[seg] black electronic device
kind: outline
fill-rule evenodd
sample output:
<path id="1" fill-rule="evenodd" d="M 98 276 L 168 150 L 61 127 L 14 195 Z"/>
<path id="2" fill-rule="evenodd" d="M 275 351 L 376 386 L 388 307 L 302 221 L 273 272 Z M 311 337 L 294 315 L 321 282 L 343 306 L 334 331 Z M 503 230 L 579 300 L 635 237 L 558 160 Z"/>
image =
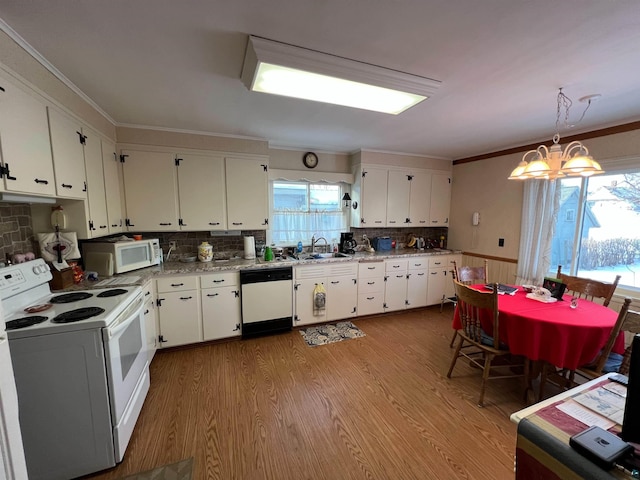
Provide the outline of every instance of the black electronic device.
<path id="1" fill-rule="evenodd" d="M 340 235 L 339 251 L 342 253 L 351 254 L 355 254 L 355 248 L 357 244 L 354 238 L 353 232 L 342 232 Z"/>
<path id="2" fill-rule="evenodd" d="M 636 443 L 640 443 L 640 408 L 637 406 L 640 405 L 640 333 L 633 338 L 628 378 L 626 401 L 621 436 L 623 440 Z"/>
<path id="3" fill-rule="evenodd" d="M 544 277 L 542 287 L 550 291 L 552 297 L 558 299 L 556 300 L 563 301 L 563 295 L 567 287 L 567 285 L 563 283 L 560 279 Z"/>
<path id="4" fill-rule="evenodd" d="M 571 437 L 570 438 L 570 446 L 605 470 L 613 467 L 614 462 L 631 454 L 634 450 L 633 446 L 624 441 L 614 434 L 597 426 L 593 426 Z"/>

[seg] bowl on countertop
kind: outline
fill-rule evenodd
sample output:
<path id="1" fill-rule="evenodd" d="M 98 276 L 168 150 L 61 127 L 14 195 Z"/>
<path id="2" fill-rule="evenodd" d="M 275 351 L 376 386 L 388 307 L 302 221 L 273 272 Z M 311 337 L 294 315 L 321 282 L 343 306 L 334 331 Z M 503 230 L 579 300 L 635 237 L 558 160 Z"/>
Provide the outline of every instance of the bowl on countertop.
<path id="1" fill-rule="evenodd" d="M 181 262 L 186 263 L 192 263 L 196 261 L 197 257 L 198 256 L 190 256 L 188 257 L 184 257 L 180 259 Z"/>

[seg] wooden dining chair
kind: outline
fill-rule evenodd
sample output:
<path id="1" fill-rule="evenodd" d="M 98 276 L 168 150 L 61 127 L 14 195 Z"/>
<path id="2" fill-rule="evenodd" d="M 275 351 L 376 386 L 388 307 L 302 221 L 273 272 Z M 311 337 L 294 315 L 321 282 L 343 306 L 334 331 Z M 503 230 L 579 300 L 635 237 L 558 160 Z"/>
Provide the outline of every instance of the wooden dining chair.
<path id="1" fill-rule="evenodd" d="M 607 343 L 596 359 L 589 365 L 579 367 L 576 373 L 590 379 L 597 378 L 605 373 L 614 372 L 621 372 L 622 366 L 624 362 L 624 355 L 612 353 L 613 346 L 621 331 L 635 334 L 640 333 L 640 312 L 629 310 L 631 299 L 626 298 L 622 307 L 615 325 L 611 332 L 610 336 Z M 630 346 L 625 355 L 631 355 Z"/>
<path id="2" fill-rule="evenodd" d="M 497 365 L 492 365 L 492 361 L 495 357 L 510 355 L 508 347 L 499 339 L 498 293 L 496 283 L 492 292 L 482 292 L 473 289 L 459 281 L 455 281 L 455 291 L 458 302 L 457 309 L 462 327 L 457 332 L 458 342 L 451 361 L 447 375 L 450 379 L 458 357 L 466 357 L 473 364 L 483 371 L 478 406 L 483 406 L 486 384 L 487 380 L 521 377 L 526 374 L 526 368 L 523 369 L 523 373 L 513 373 L 520 367 L 525 367 L 525 364 L 517 365 L 508 363 Z M 488 316 L 493 327 L 493 336 L 489 336 L 483 329 L 481 323 L 481 314 Z M 492 370 L 508 369 L 507 374 L 491 376 Z M 485 362 L 480 363 L 479 355 L 483 358 Z"/>
<path id="3" fill-rule="evenodd" d="M 452 277 L 454 282 L 458 281 L 463 284 L 468 285 L 483 283 L 482 284 L 488 283 L 488 260 L 485 259 L 482 266 L 473 267 L 465 266 L 458 268 L 454 259 L 453 266 Z M 450 348 L 453 348 L 457 334 L 455 330 L 450 342 Z M 457 298 L 455 295 L 452 297 L 448 297 L 447 300 L 453 303 L 455 308 L 457 302 Z M 443 298 L 441 305 L 441 313 L 445 299 Z"/>
<path id="4" fill-rule="evenodd" d="M 620 310 L 615 324 L 612 329 L 606 344 L 595 359 L 587 365 L 581 366 L 576 370 L 558 369 L 550 365 L 544 364 L 541 369 L 539 392 L 539 399 L 543 399 L 544 389 L 551 377 L 553 384 L 565 390 L 576 386 L 575 376 L 576 374 L 587 379 L 594 379 L 606 373 L 620 371 L 621 367 L 624 362 L 624 355 L 617 354 L 611 351 L 621 331 L 628 331 L 634 333 L 640 333 L 640 313 L 630 310 L 631 299 L 626 298 Z M 624 354 L 630 356 L 630 349 Z"/>
<path id="5" fill-rule="evenodd" d="M 602 306 L 608 306 L 613 295 L 616 289 L 621 276 L 617 275 L 613 283 L 606 282 L 585 278 L 563 274 L 561 271 L 562 268 L 560 264 L 557 271 L 556 278 L 560 279 L 567 287 L 565 292 L 594 302 L 595 299 L 602 299 Z"/>

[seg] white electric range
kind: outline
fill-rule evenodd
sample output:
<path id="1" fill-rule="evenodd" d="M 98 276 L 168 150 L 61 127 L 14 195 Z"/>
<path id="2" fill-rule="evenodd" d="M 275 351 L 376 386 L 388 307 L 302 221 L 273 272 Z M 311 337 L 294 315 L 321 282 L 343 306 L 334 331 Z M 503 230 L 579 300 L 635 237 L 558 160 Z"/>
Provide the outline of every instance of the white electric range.
<path id="1" fill-rule="evenodd" d="M 6 326 L 17 389 L 21 428 L 29 479 L 68 479 L 112 467 L 122 459 L 149 388 L 149 379 L 142 291 L 140 286 L 52 293 L 47 282 L 52 278 L 49 267 L 41 258 L 33 261 L 0 269 L 0 295 L 5 313 Z"/>

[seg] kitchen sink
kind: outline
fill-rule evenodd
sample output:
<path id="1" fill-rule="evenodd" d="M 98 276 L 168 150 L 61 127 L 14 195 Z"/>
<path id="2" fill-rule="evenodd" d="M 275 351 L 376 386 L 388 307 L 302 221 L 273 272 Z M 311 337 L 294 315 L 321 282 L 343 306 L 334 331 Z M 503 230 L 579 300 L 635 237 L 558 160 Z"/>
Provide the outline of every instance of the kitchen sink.
<path id="1" fill-rule="evenodd" d="M 318 260 L 336 258 L 351 258 L 352 256 L 344 253 L 338 252 L 332 252 L 330 253 L 313 253 L 302 255 L 298 258 L 301 260 Z"/>

